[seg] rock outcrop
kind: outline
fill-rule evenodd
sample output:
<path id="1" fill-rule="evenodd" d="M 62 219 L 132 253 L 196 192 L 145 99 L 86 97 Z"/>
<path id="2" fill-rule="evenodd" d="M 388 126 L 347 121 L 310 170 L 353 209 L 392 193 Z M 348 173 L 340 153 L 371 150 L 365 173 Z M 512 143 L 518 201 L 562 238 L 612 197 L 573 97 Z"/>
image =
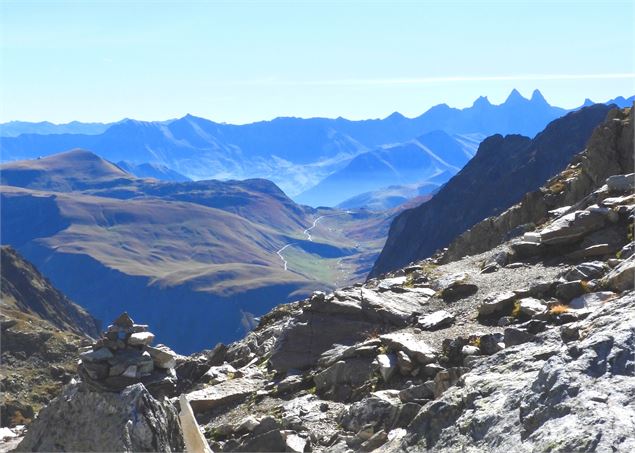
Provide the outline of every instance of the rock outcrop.
<path id="1" fill-rule="evenodd" d="M 75 372 L 78 348 L 99 334 L 99 323 L 84 310 L 68 299 L 50 284 L 30 263 L 25 260 L 11 247 L 3 246 L 0 250 L 1 265 L 0 302 L 1 309 L 0 320 L 2 363 L 0 370 L 0 385 L 2 396 L 0 407 L 0 421 L 3 427 L 28 424 L 39 410 L 59 393 L 63 385 L 69 382 Z"/>
<path id="2" fill-rule="evenodd" d="M 495 135 L 483 140 L 475 157 L 429 201 L 415 208 L 404 211 L 393 220 L 386 243 L 370 275 L 377 276 L 385 272 L 405 266 L 410 262 L 431 256 L 436 250 L 445 247 L 459 235 L 487 217 L 497 215 L 522 199 L 525 194 L 536 190 L 548 179 L 563 169 L 575 154 L 583 150 L 593 131 L 606 117 L 610 107 L 602 105 L 594 105 L 569 114 L 552 122 L 532 140 L 518 135 L 501 136 Z M 491 249 L 495 244 L 489 243 L 477 253 Z"/>
<path id="3" fill-rule="evenodd" d="M 623 181 L 621 185 L 628 184 L 628 179 L 625 175 L 633 172 L 633 164 L 634 108 L 619 110 L 612 110 L 605 121 L 593 133 L 584 151 L 573 157 L 571 164 L 563 171 L 552 178 L 539 190 L 527 193 L 519 204 L 512 207 L 497 217 L 490 217 L 478 223 L 457 237 L 450 245 L 444 255 L 446 261 L 458 259 L 467 255 L 481 253 L 494 247 L 514 236 L 521 234 L 547 219 L 564 212 L 574 212 L 576 205 L 615 176 L 610 191 L 619 194 L 621 190 L 615 190 L 617 181 Z M 532 246 L 528 244 L 527 249 L 531 250 Z"/>
<path id="4" fill-rule="evenodd" d="M 183 451 L 184 445 L 180 426 L 175 408 L 168 400 L 156 400 L 140 382 L 127 387 L 119 393 L 94 391 L 83 384 L 69 385 L 63 393 L 42 410 L 16 451 L 95 451 L 140 452 L 178 452 Z"/>

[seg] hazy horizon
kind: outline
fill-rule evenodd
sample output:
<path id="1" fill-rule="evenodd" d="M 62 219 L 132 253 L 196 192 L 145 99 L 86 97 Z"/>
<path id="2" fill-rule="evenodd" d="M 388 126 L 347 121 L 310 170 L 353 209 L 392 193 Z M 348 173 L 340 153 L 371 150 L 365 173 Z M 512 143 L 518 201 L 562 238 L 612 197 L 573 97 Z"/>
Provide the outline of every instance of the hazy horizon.
<path id="1" fill-rule="evenodd" d="M 132 2 L 43 3 L 34 1 L 5 1 L 0 6 L 2 29 L 0 39 L 2 60 L 0 121 L 111 122 L 126 118 L 157 120 L 183 117 L 186 113 L 232 124 L 241 124 L 281 117 L 344 117 L 350 119 L 382 118 L 395 111 L 411 118 L 442 102 L 461 109 L 483 94 L 499 105 L 515 87 L 526 97 L 537 87 L 551 104 L 570 109 L 579 106 L 586 97 L 598 102 L 635 93 L 633 3 L 628 1 L 487 2 L 480 5 L 458 1 L 444 2 L 330 2 L 300 1 L 183 2 L 178 4 L 139 0 Z"/>

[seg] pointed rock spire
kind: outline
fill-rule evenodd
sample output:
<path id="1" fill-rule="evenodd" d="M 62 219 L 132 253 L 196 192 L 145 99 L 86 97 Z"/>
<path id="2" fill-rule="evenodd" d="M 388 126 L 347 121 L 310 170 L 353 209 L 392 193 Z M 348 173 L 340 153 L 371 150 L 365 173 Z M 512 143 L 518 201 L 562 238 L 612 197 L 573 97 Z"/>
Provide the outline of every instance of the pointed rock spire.
<path id="1" fill-rule="evenodd" d="M 530 101 L 536 103 L 548 104 L 548 103 L 542 94 L 538 89 L 535 89 L 532 94 Z"/>
<path id="2" fill-rule="evenodd" d="M 506 100 L 505 103 L 521 101 L 526 99 L 521 95 L 517 89 L 513 89 Z"/>

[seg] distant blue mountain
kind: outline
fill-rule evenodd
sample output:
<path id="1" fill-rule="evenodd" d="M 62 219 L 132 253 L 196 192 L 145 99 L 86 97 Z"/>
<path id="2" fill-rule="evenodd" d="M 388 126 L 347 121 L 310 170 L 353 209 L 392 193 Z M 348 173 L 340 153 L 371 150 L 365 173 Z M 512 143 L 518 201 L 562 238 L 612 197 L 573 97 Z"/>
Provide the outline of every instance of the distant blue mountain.
<path id="1" fill-rule="evenodd" d="M 151 163 L 135 164 L 124 161 L 120 161 L 116 165 L 123 170 L 139 178 L 152 178 L 163 181 L 182 182 L 192 181 L 191 179 L 171 169 L 164 165 Z"/>
<path id="2" fill-rule="evenodd" d="M 386 146 L 406 143 L 425 134 L 439 130 L 454 136 L 487 136 L 497 133 L 504 135 L 516 133 L 532 137 L 550 122 L 566 113 L 566 109 L 550 106 L 537 89 L 528 100 L 514 90 L 503 104 L 493 105 L 484 97 L 477 99 L 471 107 L 460 109 L 452 108 L 444 104 L 433 107 L 418 117 L 410 119 L 396 112 L 383 119 L 353 121 L 342 118 L 282 118 L 243 125 L 230 125 L 188 115 L 176 120 L 153 122 L 125 120 L 113 124 L 100 133 L 95 133 L 94 125 L 76 133 L 37 134 L 23 133 L 16 137 L 0 137 L 0 155 L 2 161 L 34 158 L 77 148 L 88 149 L 113 162 L 125 161 L 135 165 L 148 163 L 163 165 L 191 179 L 231 179 L 266 178 L 273 181 L 292 197 L 306 192 L 327 177 L 347 166 L 356 156 Z M 326 204 L 328 200 L 314 197 L 315 203 Z M 50 130 L 50 125 L 43 129 L 33 126 L 32 130 Z M 70 132 L 59 126 L 54 131 Z M 2 125 L 4 131 L 13 122 Z M 441 160 L 449 158 L 440 154 Z"/>
<path id="3" fill-rule="evenodd" d="M 12 121 L 0 124 L 0 136 L 5 137 L 15 137 L 24 134 L 39 134 L 43 135 L 52 134 L 87 134 L 94 135 L 103 133 L 112 123 L 85 123 L 77 121 L 61 124 L 55 124 L 47 121 L 39 122 Z"/>
<path id="4" fill-rule="evenodd" d="M 311 205 L 325 203 L 329 206 L 337 205 L 352 197 L 361 193 L 375 191 L 384 187 L 398 185 L 421 184 L 432 179 L 441 184 L 447 181 L 465 165 L 475 153 L 478 142 L 471 146 L 462 142 L 442 131 L 433 131 L 410 141 L 397 145 L 381 148 L 360 154 L 350 161 L 347 166 L 331 174 L 314 187 L 296 197 L 295 202 Z"/>

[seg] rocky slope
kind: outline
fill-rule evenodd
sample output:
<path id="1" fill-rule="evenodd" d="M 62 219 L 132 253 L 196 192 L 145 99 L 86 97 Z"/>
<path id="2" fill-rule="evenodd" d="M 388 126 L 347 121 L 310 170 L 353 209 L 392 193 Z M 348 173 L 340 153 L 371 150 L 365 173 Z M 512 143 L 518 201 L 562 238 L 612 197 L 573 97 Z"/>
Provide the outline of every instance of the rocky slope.
<path id="1" fill-rule="evenodd" d="M 1 416 L 2 426 L 12 426 L 30 422 L 39 409 L 59 393 L 62 385 L 70 380 L 75 373 L 78 346 L 91 337 L 98 336 L 99 328 L 97 321 L 54 288 L 35 268 L 10 247 L 2 247 L 0 251 L 1 265 L 1 328 L 2 366 L 0 370 L 2 394 Z"/>
<path id="2" fill-rule="evenodd" d="M 187 429 L 199 441 L 201 432 L 212 451 L 346 452 L 351 451 L 525 451 L 529 452 L 610 451 L 627 452 L 635 449 L 635 361 L 633 354 L 635 313 L 633 223 L 635 212 L 635 178 L 631 166 L 629 174 L 610 173 L 606 179 L 592 182 L 592 192 L 569 209 L 552 211 L 550 217 L 520 238 L 514 238 L 482 253 L 457 259 L 430 258 L 383 276 L 327 294 L 317 292 L 304 301 L 282 305 L 261 318 L 258 327 L 241 341 L 187 357 L 174 357 L 176 386 L 170 402 L 188 415 L 190 408 L 201 431 Z M 86 382 L 73 385 L 42 414 L 20 448 L 38 450 L 36 439 L 58 439 L 61 445 L 86 445 L 91 432 L 77 436 L 77 428 L 61 426 L 59 413 L 67 406 L 78 408 L 78 402 L 111 398 L 92 388 L 85 397 L 79 394 Z M 613 117 L 623 125 L 607 135 L 614 143 L 628 142 L 628 109 Z M 618 145 L 610 159 L 627 160 L 632 150 Z M 90 405 L 83 411 L 74 408 L 75 419 L 96 419 Z M 173 423 L 160 418 L 158 433 L 172 432 Z M 145 388 L 136 383 L 121 392 L 122 397 Z M 94 344 L 89 356 L 100 355 L 105 343 Z M 590 146 L 579 158 L 589 159 L 599 148 Z M 123 338 L 129 344 L 136 327 L 131 326 Z M 181 425 L 192 427 L 192 419 L 184 417 Z M 130 420 L 126 412 L 114 420 Z M 569 194 L 574 185 L 562 188 Z"/>
<path id="3" fill-rule="evenodd" d="M 516 135 L 505 136 L 493 135 L 482 142 L 475 157 L 428 202 L 401 214 L 393 221 L 385 246 L 372 271 L 371 277 L 401 267 L 412 261 L 430 256 L 437 250 L 448 245 L 454 238 L 486 217 L 497 215 L 519 201 L 525 193 L 536 190 L 548 179 L 563 169 L 574 154 L 582 151 L 595 127 L 606 118 L 609 107 L 602 105 L 596 105 L 569 114 L 549 124 L 546 129 L 533 139 Z"/>

